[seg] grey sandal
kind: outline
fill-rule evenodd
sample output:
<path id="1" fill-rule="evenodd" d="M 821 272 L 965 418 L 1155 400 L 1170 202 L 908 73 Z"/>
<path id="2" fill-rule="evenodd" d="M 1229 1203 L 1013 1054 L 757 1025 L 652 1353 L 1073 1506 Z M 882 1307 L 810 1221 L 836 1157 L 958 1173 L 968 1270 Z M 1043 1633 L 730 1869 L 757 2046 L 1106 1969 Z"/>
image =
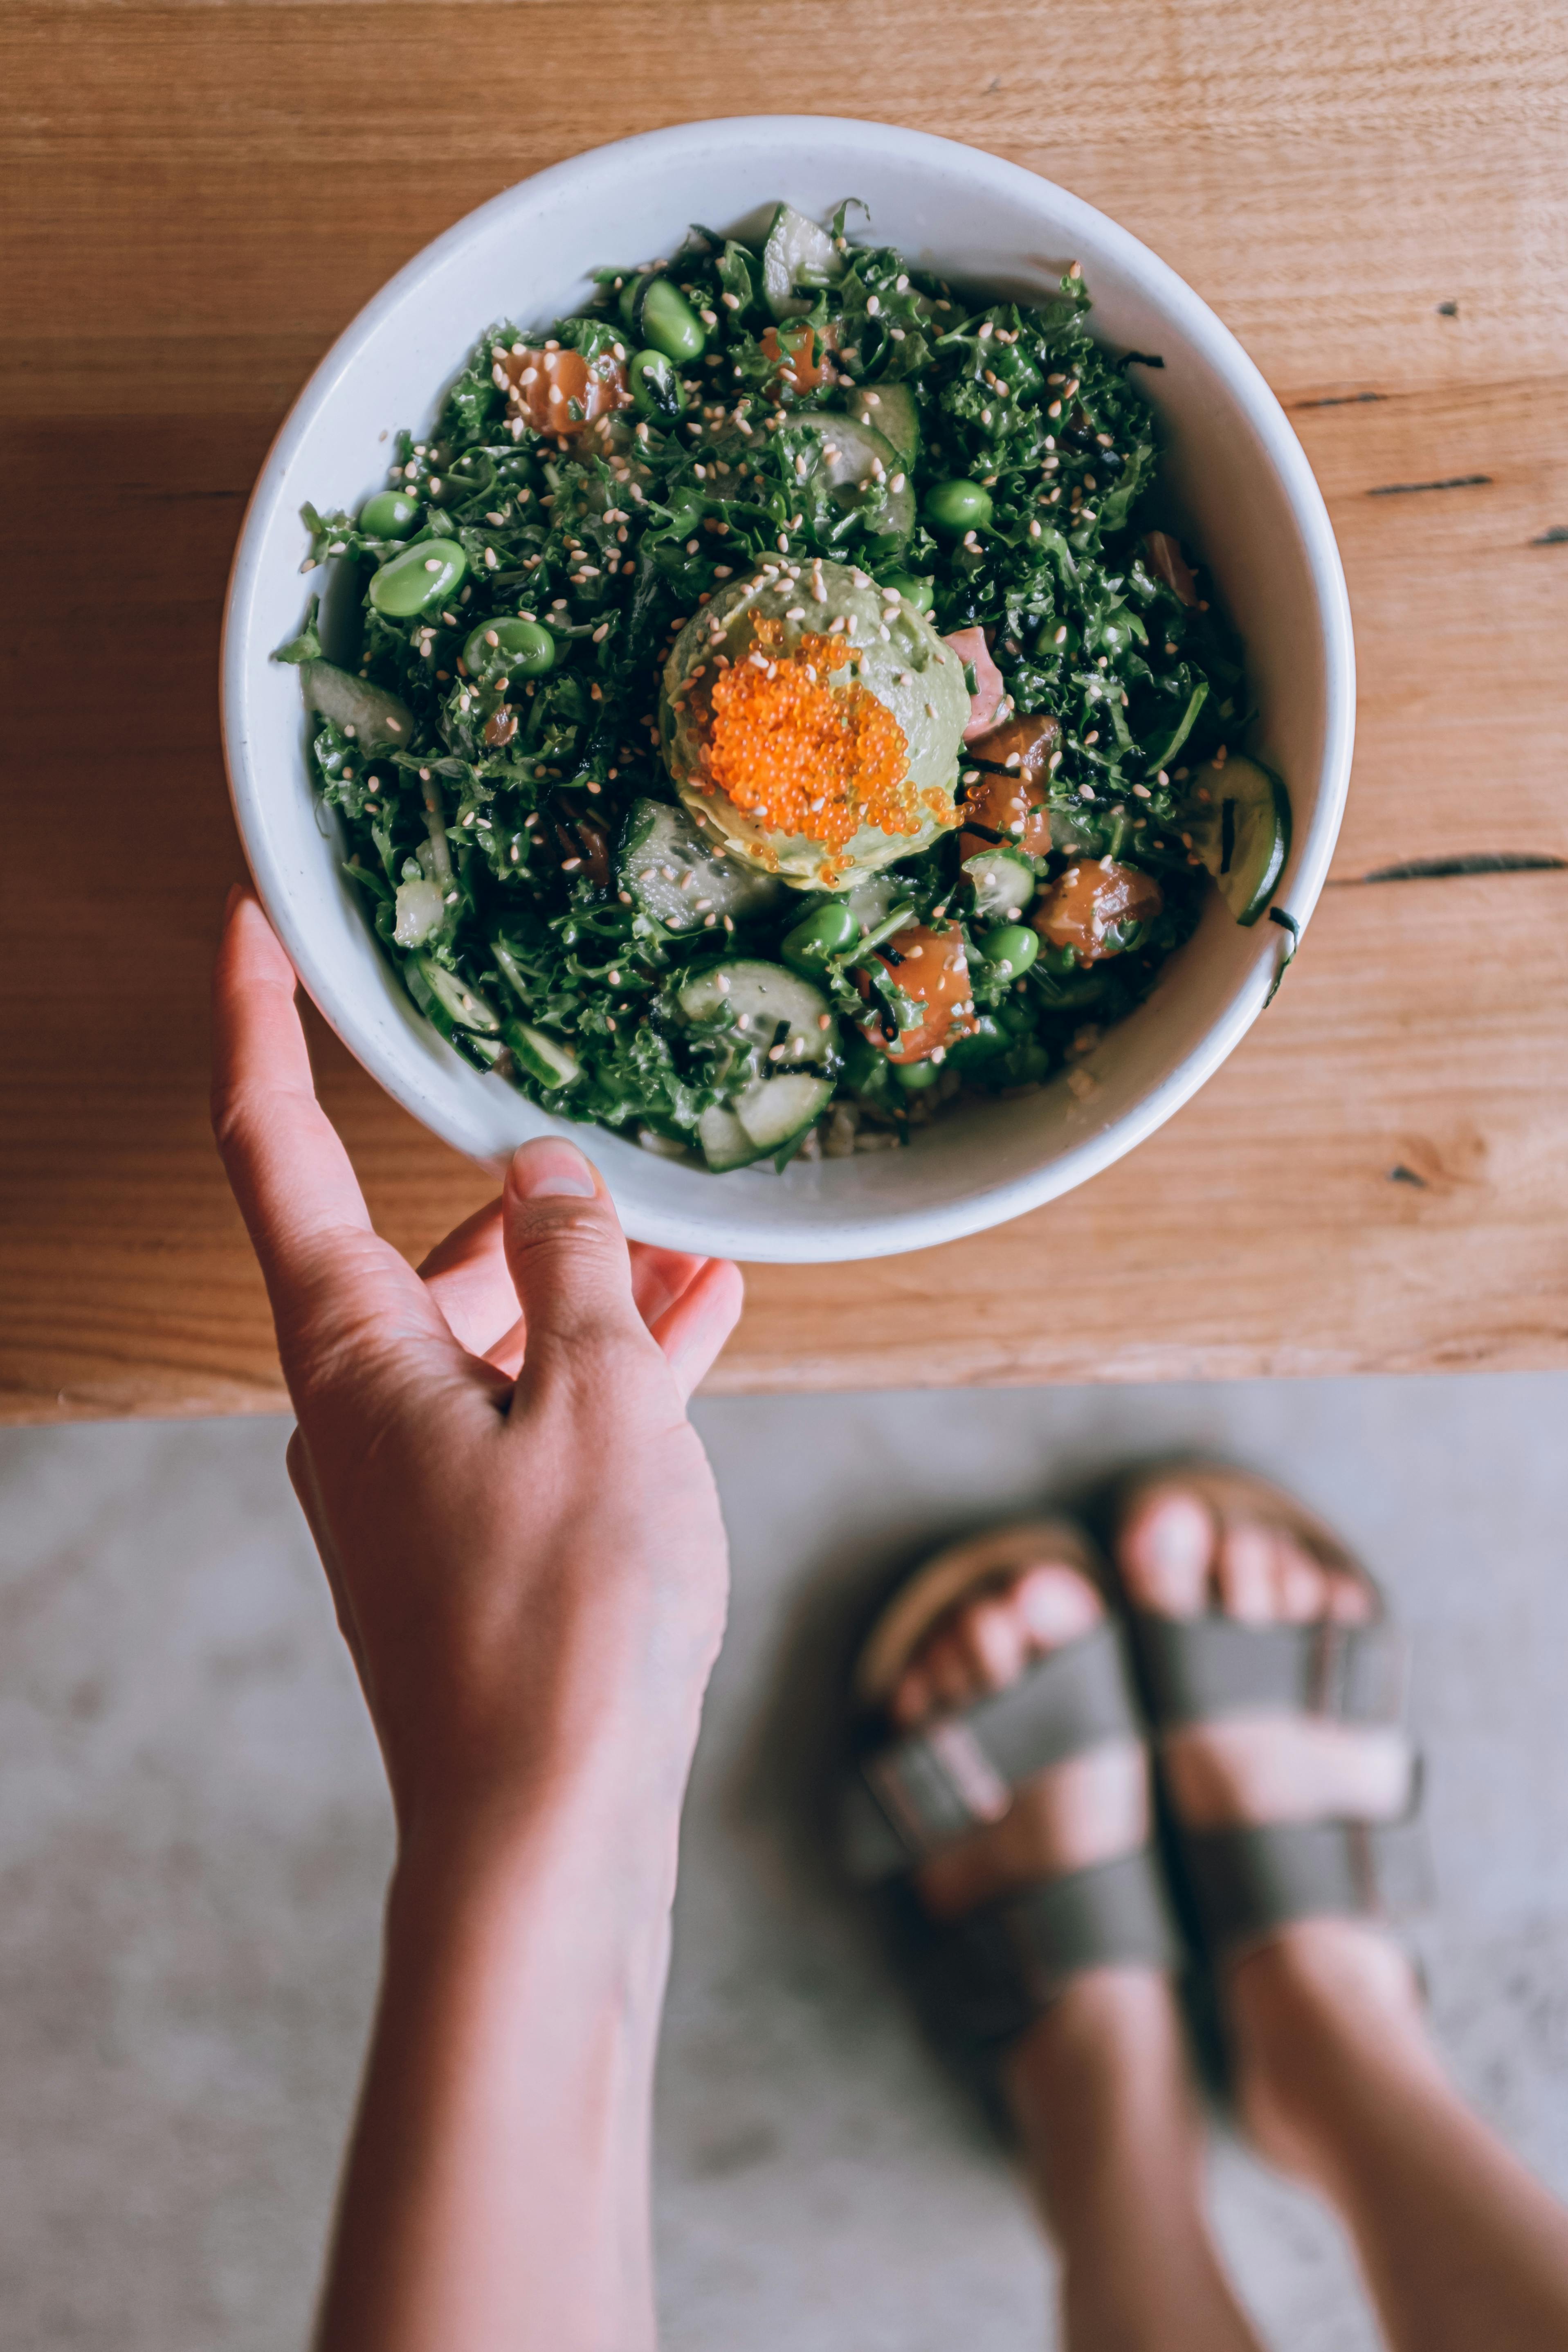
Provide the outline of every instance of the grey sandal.
<path id="1" fill-rule="evenodd" d="M 841 1849 L 847 1874 L 861 1885 L 899 1885 L 932 1854 L 1006 1812 L 1016 1785 L 1050 1765 L 1110 1742 L 1147 1736 L 1120 1627 L 1114 1616 L 1037 1663 L 1006 1689 L 930 1721 L 918 1732 L 889 1738 L 884 1708 L 910 1656 L 939 1618 L 987 1586 L 1041 1560 L 1074 1565 L 1103 1591 L 1103 1570 L 1085 1533 L 1073 1523 L 1048 1519 L 994 1529 L 940 1552 L 901 1587 L 877 1620 L 856 1666 L 855 1693 L 862 1718 L 863 1742 L 841 1797 Z M 901 1909 L 905 1950 L 914 1965 L 933 2030 L 973 2059 L 997 2054 L 1082 1970 L 1113 1964 L 1175 1971 L 1184 1959 L 1153 1843 L 1111 1861 L 1016 1889 L 951 1923 L 934 1923 L 910 1896 Z"/>
<path id="2" fill-rule="evenodd" d="M 1331 1622 L 1256 1627 L 1212 1612 L 1180 1620 L 1126 1606 L 1125 1620 L 1149 1726 L 1158 1735 L 1180 1725 L 1261 1713 L 1298 1713 L 1356 1725 L 1397 1727 L 1405 1722 L 1410 1647 L 1373 1579 L 1321 1518 L 1282 1489 L 1249 1473 L 1211 1464 L 1175 1464 L 1122 1485 L 1115 1506 L 1119 1521 L 1155 1486 L 1176 1486 L 1199 1496 L 1219 1526 L 1241 1518 L 1284 1531 L 1321 1564 L 1355 1577 L 1374 1597 L 1374 1614 L 1361 1625 Z M 1335 1916 L 1395 1922 L 1425 1906 L 1431 1891 L 1426 1843 L 1416 1820 L 1421 1794 L 1421 1757 L 1413 1749 L 1407 1801 L 1398 1818 L 1372 1821 L 1338 1817 L 1196 1832 L 1167 1818 L 1187 1930 L 1211 1961 L 1230 1957 L 1305 1917 Z"/>

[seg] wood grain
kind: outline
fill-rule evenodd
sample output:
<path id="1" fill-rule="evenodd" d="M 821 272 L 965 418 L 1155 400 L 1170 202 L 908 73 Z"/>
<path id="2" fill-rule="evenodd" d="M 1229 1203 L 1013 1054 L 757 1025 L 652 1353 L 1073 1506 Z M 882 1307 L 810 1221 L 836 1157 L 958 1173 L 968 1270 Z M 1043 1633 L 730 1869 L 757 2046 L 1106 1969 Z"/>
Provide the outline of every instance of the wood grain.
<path id="1" fill-rule="evenodd" d="M 7 578 L 26 590 L 5 628 L 7 1017 L 0 1035 L 0 1412 L 14 1419 L 276 1409 L 281 1401 L 263 1297 L 205 1129 L 205 970 L 226 883 L 240 870 L 216 748 L 216 653 L 222 586 L 246 492 L 272 432 L 321 351 L 388 273 L 474 203 L 579 147 L 695 115 L 791 110 L 864 114 L 963 137 L 1064 182 L 1154 245 L 1237 329 L 1289 409 L 1328 498 L 1351 583 L 1363 682 L 1356 775 L 1332 882 L 1279 1002 L 1206 1091 L 1133 1158 L 1051 1209 L 949 1249 L 848 1269 L 752 1269 L 746 1318 L 713 1383 L 728 1389 L 1526 1365 L 1568 1362 L 1568 866 L 1368 882 L 1390 866 L 1488 855 L 1568 860 L 1568 31 L 1558 10 L 1305 0 L 1075 0 L 953 10 L 931 0 L 756 10 L 750 0 L 482 0 L 154 7 L 85 1 L 7 10 L 0 25 L 6 341 L 0 361 Z M 479 1199 L 485 1182 L 399 1112 L 316 1027 L 318 1070 L 383 1229 L 413 1255 Z"/>

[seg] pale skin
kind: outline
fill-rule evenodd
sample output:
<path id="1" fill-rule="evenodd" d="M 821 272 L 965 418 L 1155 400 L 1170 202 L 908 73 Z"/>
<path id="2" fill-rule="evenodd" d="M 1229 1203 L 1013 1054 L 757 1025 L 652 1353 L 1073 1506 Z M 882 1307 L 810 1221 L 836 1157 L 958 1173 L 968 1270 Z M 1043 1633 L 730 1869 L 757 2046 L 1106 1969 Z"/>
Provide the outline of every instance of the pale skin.
<path id="1" fill-rule="evenodd" d="M 233 894 L 215 977 L 215 1129 L 267 1281 L 298 1425 L 288 1456 L 384 1755 L 397 1827 L 376 2017 L 339 2200 L 316 2341 L 334 2352 L 647 2352 L 656 2342 L 648 2227 L 649 2123 L 681 1800 L 727 1599 L 727 1548 L 712 1480 L 685 1406 L 738 1316 L 742 1284 L 732 1265 L 626 1245 L 603 1184 L 570 1143 L 543 1140 L 517 1154 L 500 1196 L 437 1246 L 417 1274 L 375 1235 L 345 1152 L 316 1101 L 289 966 L 253 897 Z M 1347 2220 L 1394 2352 L 1545 2352 L 1568 2343 L 1568 2217 L 1457 2098 L 1432 2052 L 1409 1969 L 1393 1945 L 1363 1926 L 1310 1923 L 1242 1958 L 1223 1989 L 1243 2114 L 1263 2154 L 1331 2198 Z M 1065 2333 L 1074 2352 L 1256 2352 L 1258 2340 L 1222 2273 L 1201 2206 L 1202 2126 L 1170 1985 L 1150 1971 L 1100 1970 L 1077 1979 L 1011 2053 L 1006 2084 L 1033 2189 L 1062 2257 Z M 1400 1804 L 1407 1763 L 1392 1737 L 1274 1721 L 1183 1732 L 1163 1757 L 1173 1801 L 1196 1823 Z M 1121 1577 L 1145 1606 L 1186 1614 L 1212 1601 L 1254 1622 L 1359 1612 L 1364 1597 L 1267 1529 L 1215 1530 L 1179 1485 L 1149 1496 L 1119 1537 Z M 1010 1882 L 1110 1857 L 1141 1842 L 1148 1809 L 1148 1759 L 1132 1745 L 1061 1765 L 1022 1790 L 1005 1819 L 926 1867 L 924 1899 L 951 1915 Z M 1102 1604 L 1076 1569 L 1044 1559 L 935 1627 L 894 1696 L 901 1724 L 997 1686 L 1092 1624 Z"/>
<path id="2" fill-rule="evenodd" d="M 1221 1989 L 1241 2116 L 1261 2154 L 1331 2200 L 1346 2221 L 1393 2352 L 1558 2352 L 1568 2341 L 1568 2214 L 1464 2105 L 1436 2059 L 1412 1971 L 1396 1945 L 1373 1926 L 1330 1920 L 1300 1923 L 1228 1968 Z M 1061 2258 L 1064 2336 L 1071 2352 L 1260 2352 L 1259 2340 L 1223 2272 L 1202 2204 L 1203 2126 L 1171 1984 L 1157 1973 L 1096 1970 L 1072 1983 L 1011 2053 L 1005 2084 L 1035 2194 Z M 1169 1735 L 1161 1761 L 1175 1811 L 1196 1827 L 1346 1811 L 1392 1817 L 1404 1806 L 1410 1762 L 1401 1738 L 1385 1731 L 1263 1717 Z M 1248 1622 L 1356 1620 L 1370 1605 L 1363 1588 L 1263 1526 L 1217 1531 L 1198 1497 L 1174 1482 L 1142 1497 L 1119 1532 L 1116 1560 L 1124 1588 L 1141 1606 L 1184 1617 L 1214 1604 Z M 949 1916 L 1017 1881 L 1102 1861 L 1140 1845 L 1149 1824 L 1149 1767 L 1142 1748 L 1126 1744 L 1070 1761 L 1024 1785 L 1007 1815 L 925 1866 L 921 1888 L 931 1909 Z M 1012 1682 L 1027 1663 L 1089 1630 L 1103 1604 L 1076 1567 L 1042 1560 L 952 1613 L 917 1653 L 892 1700 L 902 1726 Z"/>

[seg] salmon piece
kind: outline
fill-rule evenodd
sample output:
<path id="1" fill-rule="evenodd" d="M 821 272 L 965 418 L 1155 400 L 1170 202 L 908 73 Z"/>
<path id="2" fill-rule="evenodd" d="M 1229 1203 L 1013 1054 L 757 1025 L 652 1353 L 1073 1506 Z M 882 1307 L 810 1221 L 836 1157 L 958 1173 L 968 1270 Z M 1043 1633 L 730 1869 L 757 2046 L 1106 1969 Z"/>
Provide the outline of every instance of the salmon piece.
<path id="1" fill-rule="evenodd" d="M 782 343 L 778 329 L 770 326 L 762 338 L 762 349 L 765 357 L 777 364 L 781 382 L 802 396 L 816 389 L 823 380 L 826 367 L 815 357 L 816 331 L 808 326 L 786 330 L 786 340 Z"/>
<path id="2" fill-rule="evenodd" d="M 994 730 L 1005 715 L 1005 686 L 994 662 L 983 630 L 977 625 L 948 635 L 943 641 L 963 662 L 973 666 L 977 688 L 971 700 L 971 716 L 962 739 L 968 744 Z"/>
<path id="3" fill-rule="evenodd" d="M 868 1028 L 865 1035 L 895 1064 L 924 1060 L 955 1034 L 969 1034 L 976 1026 L 963 935 L 956 926 L 941 932 L 925 926 L 914 926 L 900 931 L 874 952 L 904 993 L 926 1006 L 925 1017 L 915 1029 L 903 1031 L 893 1042 L 887 1039 L 879 1024 Z M 870 982 L 865 974 L 856 974 L 861 995 L 868 997 Z"/>
<path id="4" fill-rule="evenodd" d="M 1139 869 L 1106 858 L 1072 863 L 1043 895 L 1029 920 L 1046 941 L 1058 948 L 1071 948 L 1085 967 L 1122 951 L 1119 944 L 1107 939 L 1110 927 L 1132 920 L 1150 921 L 1163 910 L 1163 895 L 1156 879 Z"/>
<path id="5" fill-rule="evenodd" d="M 972 759 L 986 763 L 977 782 L 968 786 L 962 804 L 964 816 L 987 831 L 965 830 L 960 835 L 960 857 L 969 857 L 996 845 L 989 836 L 999 835 L 1001 845 L 1015 846 L 1030 856 L 1044 856 L 1051 848 L 1050 820 L 1047 802 L 1051 757 L 1058 731 L 1057 719 L 1048 713 L 1010 719 L 971 743 Z"/>
<path id="6" fill-rule="evenodd" d="M 510 412 L 539 431 L 568 436 L 626 404 L 629 398 L 625 366 L 606 353 L 589 363 L 579 352 L 564 349 L 507 352 L 498 363 L 509 380 Z"/>

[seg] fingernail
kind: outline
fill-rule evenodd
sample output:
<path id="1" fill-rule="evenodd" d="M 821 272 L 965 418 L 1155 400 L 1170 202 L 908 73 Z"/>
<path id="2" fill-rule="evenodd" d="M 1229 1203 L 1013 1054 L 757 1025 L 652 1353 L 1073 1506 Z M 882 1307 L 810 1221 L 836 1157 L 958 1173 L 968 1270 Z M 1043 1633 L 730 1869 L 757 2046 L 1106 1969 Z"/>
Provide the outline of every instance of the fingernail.
<path id="1" fill-rule="evenodd" d="M 584 1155 L 573 1145 L 556 1139 L 543 1139 L 521 1147 L 513 1157 L 509 1178 L 515 1193 L 525 1199 L 553 1197 L 595 1198 L 596 1187 L 593 1171 Z"/>
<path id="2" fill-rule="evenodd" d="M 237 882 L 230 887 L 225 904 L 223 919 L 226 925 L 231 917 L 237 903 L 244 894 L 244 886 Z"/>

